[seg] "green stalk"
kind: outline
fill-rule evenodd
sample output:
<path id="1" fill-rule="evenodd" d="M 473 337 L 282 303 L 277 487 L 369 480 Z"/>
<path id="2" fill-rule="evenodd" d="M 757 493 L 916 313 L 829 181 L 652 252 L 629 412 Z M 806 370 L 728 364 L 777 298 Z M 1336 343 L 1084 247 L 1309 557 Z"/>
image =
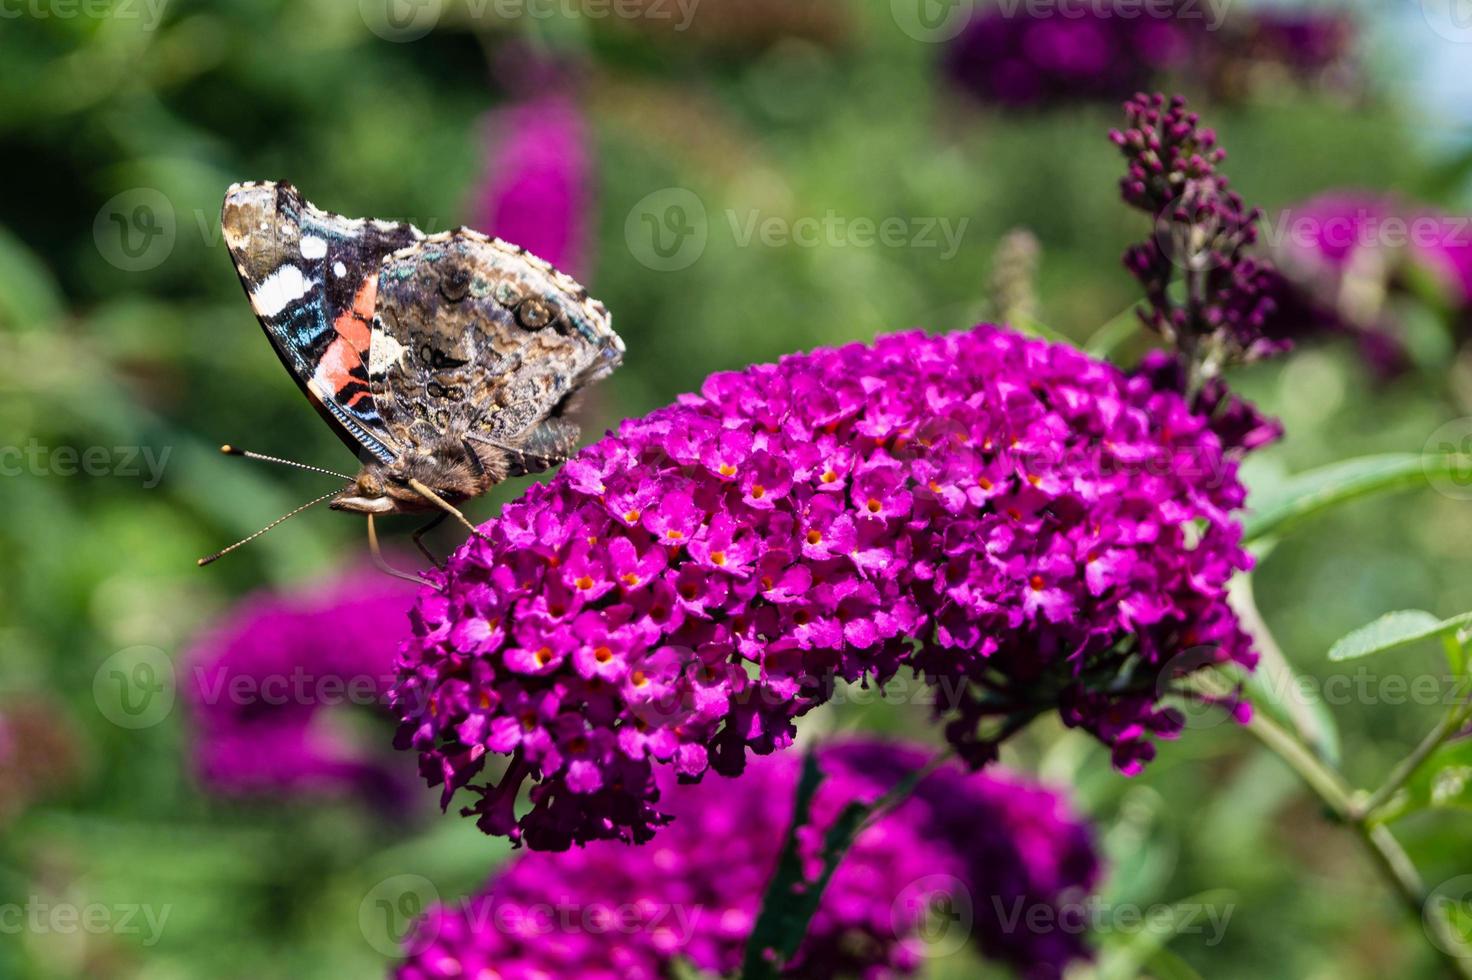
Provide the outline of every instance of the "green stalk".
<path id="1" fill-rule="evenodd" d="M 1472 980 L 1472 951 L 1444 917 L 1426 909 L 1429 894 L 1415 865 L 1387 826 L 1372 823 L 1370 816 L 1375 808 L 1357 800 L 1363 795 L 1354 791 L 1340 773 L 1321 760 L 1298 737 L 1261 712 L 1255 712 L 1247 727 L 1250 733 L 1294 770 L 1335 816 L 1351 828 L 1376 867 L 1413 918 L 1428 929 L 1427 936 L 1450 976 Z M 1372 802 L 1383 793 L 1386 800 L 1436 747 L 1426 748 L 1430 737 L 1393 773 L 1387 785 L 1368 798 Z M 1259 613 L 1250 617 L 1255 639 L 1276 645 Z M 1454 711 L 1432 735 L 1436 736 L 1459 711 Z M 1249 590 L 1245 602 L 1252 602 Z M 1448 737 L 1443 733 L 1436 744 Z"/>

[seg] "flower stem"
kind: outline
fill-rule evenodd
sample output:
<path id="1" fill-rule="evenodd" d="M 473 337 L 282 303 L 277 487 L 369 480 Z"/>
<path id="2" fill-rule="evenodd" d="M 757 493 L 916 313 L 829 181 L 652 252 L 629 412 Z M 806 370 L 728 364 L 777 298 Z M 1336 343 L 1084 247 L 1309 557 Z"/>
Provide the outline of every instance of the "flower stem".
<path id="1" fill-rule="evenodd" d="M 1416 866 L 1387 826 L 1372 823 L 1370 816 L 1378 806 L 1370 805 L 1383 793 L 1386 800 L 1450 733 L 1443 733 L 1428 749 L 1433 737 L 1463 712 L 1456 710 L 1396 769 L 1385 786 L 1363 803 L 1341 774 L 1318 757 L 1295 735 L 1261 712 L 1256 712 L 1246 726 L 1259 741 L 1291 767 L 1340 820 L 1352 829 L 1383 877 L 1392 887 L 1411 916 L 1426 927 L 1427 937 L 1451 976 L 1472 980 L 1472 950 L 1446 919 L 1434 909 L 1427 909 L 1428 892 Z M 1264 636 L 1266 642 L 1276 645 L 1260 615 L 1252 605 L 1254 616 L 1246 618 L 1257 639 Z M 1252 604 L 1250 590 L 1244 603 Z"/>
<path id="2" fill-rule="evenodd" d="M 1387 804 L 1393 796 L 1420 768 L 1437 749 L 1467 724 L 1472 711 L 1467 703 L 1460 703 L 1450 711 L 1416 748 L 1395 767 L 1386 781 L 1367 798 L 1353 807 L 1352 814 L 1357 818 L 1371 818 Z"/>

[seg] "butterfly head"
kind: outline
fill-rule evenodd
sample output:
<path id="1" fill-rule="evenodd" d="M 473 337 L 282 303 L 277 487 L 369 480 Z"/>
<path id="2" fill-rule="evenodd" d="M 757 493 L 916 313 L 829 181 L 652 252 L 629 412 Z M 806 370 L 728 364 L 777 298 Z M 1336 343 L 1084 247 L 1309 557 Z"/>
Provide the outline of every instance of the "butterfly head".
<path id="1" fill-rule="evenodd" d="M 399 513 L 432 510 L 437 506 L 413 487 L 416 482 L 428 487 L 444 499 L 457 502 L 479 496 L 506 477 L 506 465 L 498 459 L 487 459 L 485 453 L 477 453 L 466 441 L 457 442 L 448 438 L 433 445 L 409 450 L 387 463 L 372 462 L 366 465 L 353 483 L 332 500 L 329 506 L 334 509 L 376 514 Z"/>

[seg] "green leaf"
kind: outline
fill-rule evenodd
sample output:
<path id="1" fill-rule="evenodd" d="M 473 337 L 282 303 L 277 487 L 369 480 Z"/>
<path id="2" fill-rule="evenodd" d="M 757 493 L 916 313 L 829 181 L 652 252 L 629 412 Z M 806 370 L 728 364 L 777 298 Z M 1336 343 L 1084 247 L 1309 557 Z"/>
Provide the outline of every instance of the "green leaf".
<path id="1" fill-rule="evenodd" d="M 1430 480 L 1463 475 L 1472 469 L 1472 457 L 1450 454 L 1443 456 L 1413 453 L 1398 453 L 1364 457 L 1343 461 L 1297 475 L 1286 482 L 1265 502 L 1252 504 L 1252 511 L 1244 522 L 1244 540 L 1250 542 L 1281 533 L 1302 521 L 1343 504 L 1376 494 L 1426 485 Z"/>
<path id="2" fill-rule="evenodd" d="M 798 831 L 809 823 L 812 801 L 823 778 L 814 751 L 807 752 L 795 796 L 793 816 L 776 869 L 764 895 L 762 907 L 744 952 L 741 980 L 775 980 L 796 953 L 819 906 L 824 891 L 846 853 L 871 816 L 884 811 L 905 798 L 931 769 L 929 765 L 910 774 L 872 803 L 849 802 L 825 833 L 821 854 L 822 868 L 816 879 L 809 881 L 804 877 L 798 843 Z"/>
<path id="3" fill-rule="evenodd" d="M 809 750 L 805 755 L 794 801 L 793 815 L 775 872 L 764 895 L 762 907 L 745 950 L 742 973 L 743 980 L 778 977 L 784 961 L 796 950 L 811 918 L 806 912 L 804 880 L 799 852 L 798 831 L 809 822 L 812 801 L 823 778 L 815 753 Z"/>
<path id="4" fill-rule="evenodd" d="M 1450 634 L 1472 623 L 1472 613 L 1443 620 L 1428 612 L 1417 610 L 1402 610 L 1385 614 L 1374 621 L 1353 631 L 1334 643 L 1327 656 L 1331 662 L 1346 661 L 1401 648 L 1421 641 Z"/>

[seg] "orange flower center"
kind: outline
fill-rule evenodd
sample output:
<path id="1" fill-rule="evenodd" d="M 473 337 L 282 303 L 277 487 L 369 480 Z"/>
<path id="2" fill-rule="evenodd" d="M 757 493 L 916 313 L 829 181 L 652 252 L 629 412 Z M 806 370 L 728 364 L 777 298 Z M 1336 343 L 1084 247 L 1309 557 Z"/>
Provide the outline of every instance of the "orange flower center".
<path id="1" fill-rule="evenodd" d="M 632 524 L 638 521 L 642 515 L 640 511 L 636 509 L 631 509 L 624 514 L 624 520 L 628 523 Z"/>
<path id="2" fill-rule="evenodd" d="M 592 588 L 594 583 L 591 577 L 585 575 L 578 578 L 575 583 L 580 590 L 588 590 Z"/>
<path id="3" fill-rule="evenodd" d="M 636 687 L 642 687 L 647 685 L 649 681 L 646 675 L 640 670 L 635 670 L 631 675 L 630 679 L 632 684 Z"/>
<path id="4" fill-rule="evenodd" d="M 594 654 L 595 659 L 600 663 L 606 663 L 613 658 L 611 649 L 606 646 L 600 646 L 595 649 Z"/>
<path id="5" fill-rule="evenodd" d="M 763 498 L 766 492 L 765 487 L 759 484 L 756 484 L 751 487 L 750 496 L 755 499 L 759 499 Z"/>
<path id="6" fill-rule="evenodd" d="M 727 559 L 724 551 L 715 551 L 711 553 L 711 559 L 713 563 L 718 566 L 725 566 Z"/>
<path id="7" fill-rule="evenodd" d="M 822 540 L 822 533 L 816 529 L 812 529 L 807 532 L 806 539 L 810 545 L 818 545 Z"/>
<path id="8" fill-rule="evenodd" d="M 830 484 L 834 482 L 838 479 L 837 473 L 830 469 L 823 474 L 821 478 L 824 483 Z"/>
<path id="9" fill-rule="evenodd" d="M 866 504 L 867 510 L 871 513 L 879 513 L 882 508 L 881 502 L 877 499 L 872 497 L 867 500 Z"/>
<path id="10" fill-rule="evenodd" d="M 640 578 L 634 573 L 630 572 L 628 573 L 624 573 L 621 577 L 622 581 L 627 585 L 632 587 L 638 584 Z"/>
<path id="11" fill-rule="evenodd" d="M 1042 591 L 1044 588 L 1046 583 L 1042 576 L 1038 575 L 1034 575 L 1030 578 L 1029 583 L 1030 587 L 1035 591 Z"/>
<path id="12" fill-rule="evenodd" d="M 733 475 L 737 472 L 735 467 L 734 467 L 729 464 L 724 463 L 720 465 L 718 470 L 719 474 L 724 477 L 728 477 Z"/>
<path id="13" fill-rule="evenodd" d="M 553 652 L 548 646 L 543 646 L 535 652 L 534 658 L 539 666 L 544 666 L 552 660 L 553 656 Z"/>

